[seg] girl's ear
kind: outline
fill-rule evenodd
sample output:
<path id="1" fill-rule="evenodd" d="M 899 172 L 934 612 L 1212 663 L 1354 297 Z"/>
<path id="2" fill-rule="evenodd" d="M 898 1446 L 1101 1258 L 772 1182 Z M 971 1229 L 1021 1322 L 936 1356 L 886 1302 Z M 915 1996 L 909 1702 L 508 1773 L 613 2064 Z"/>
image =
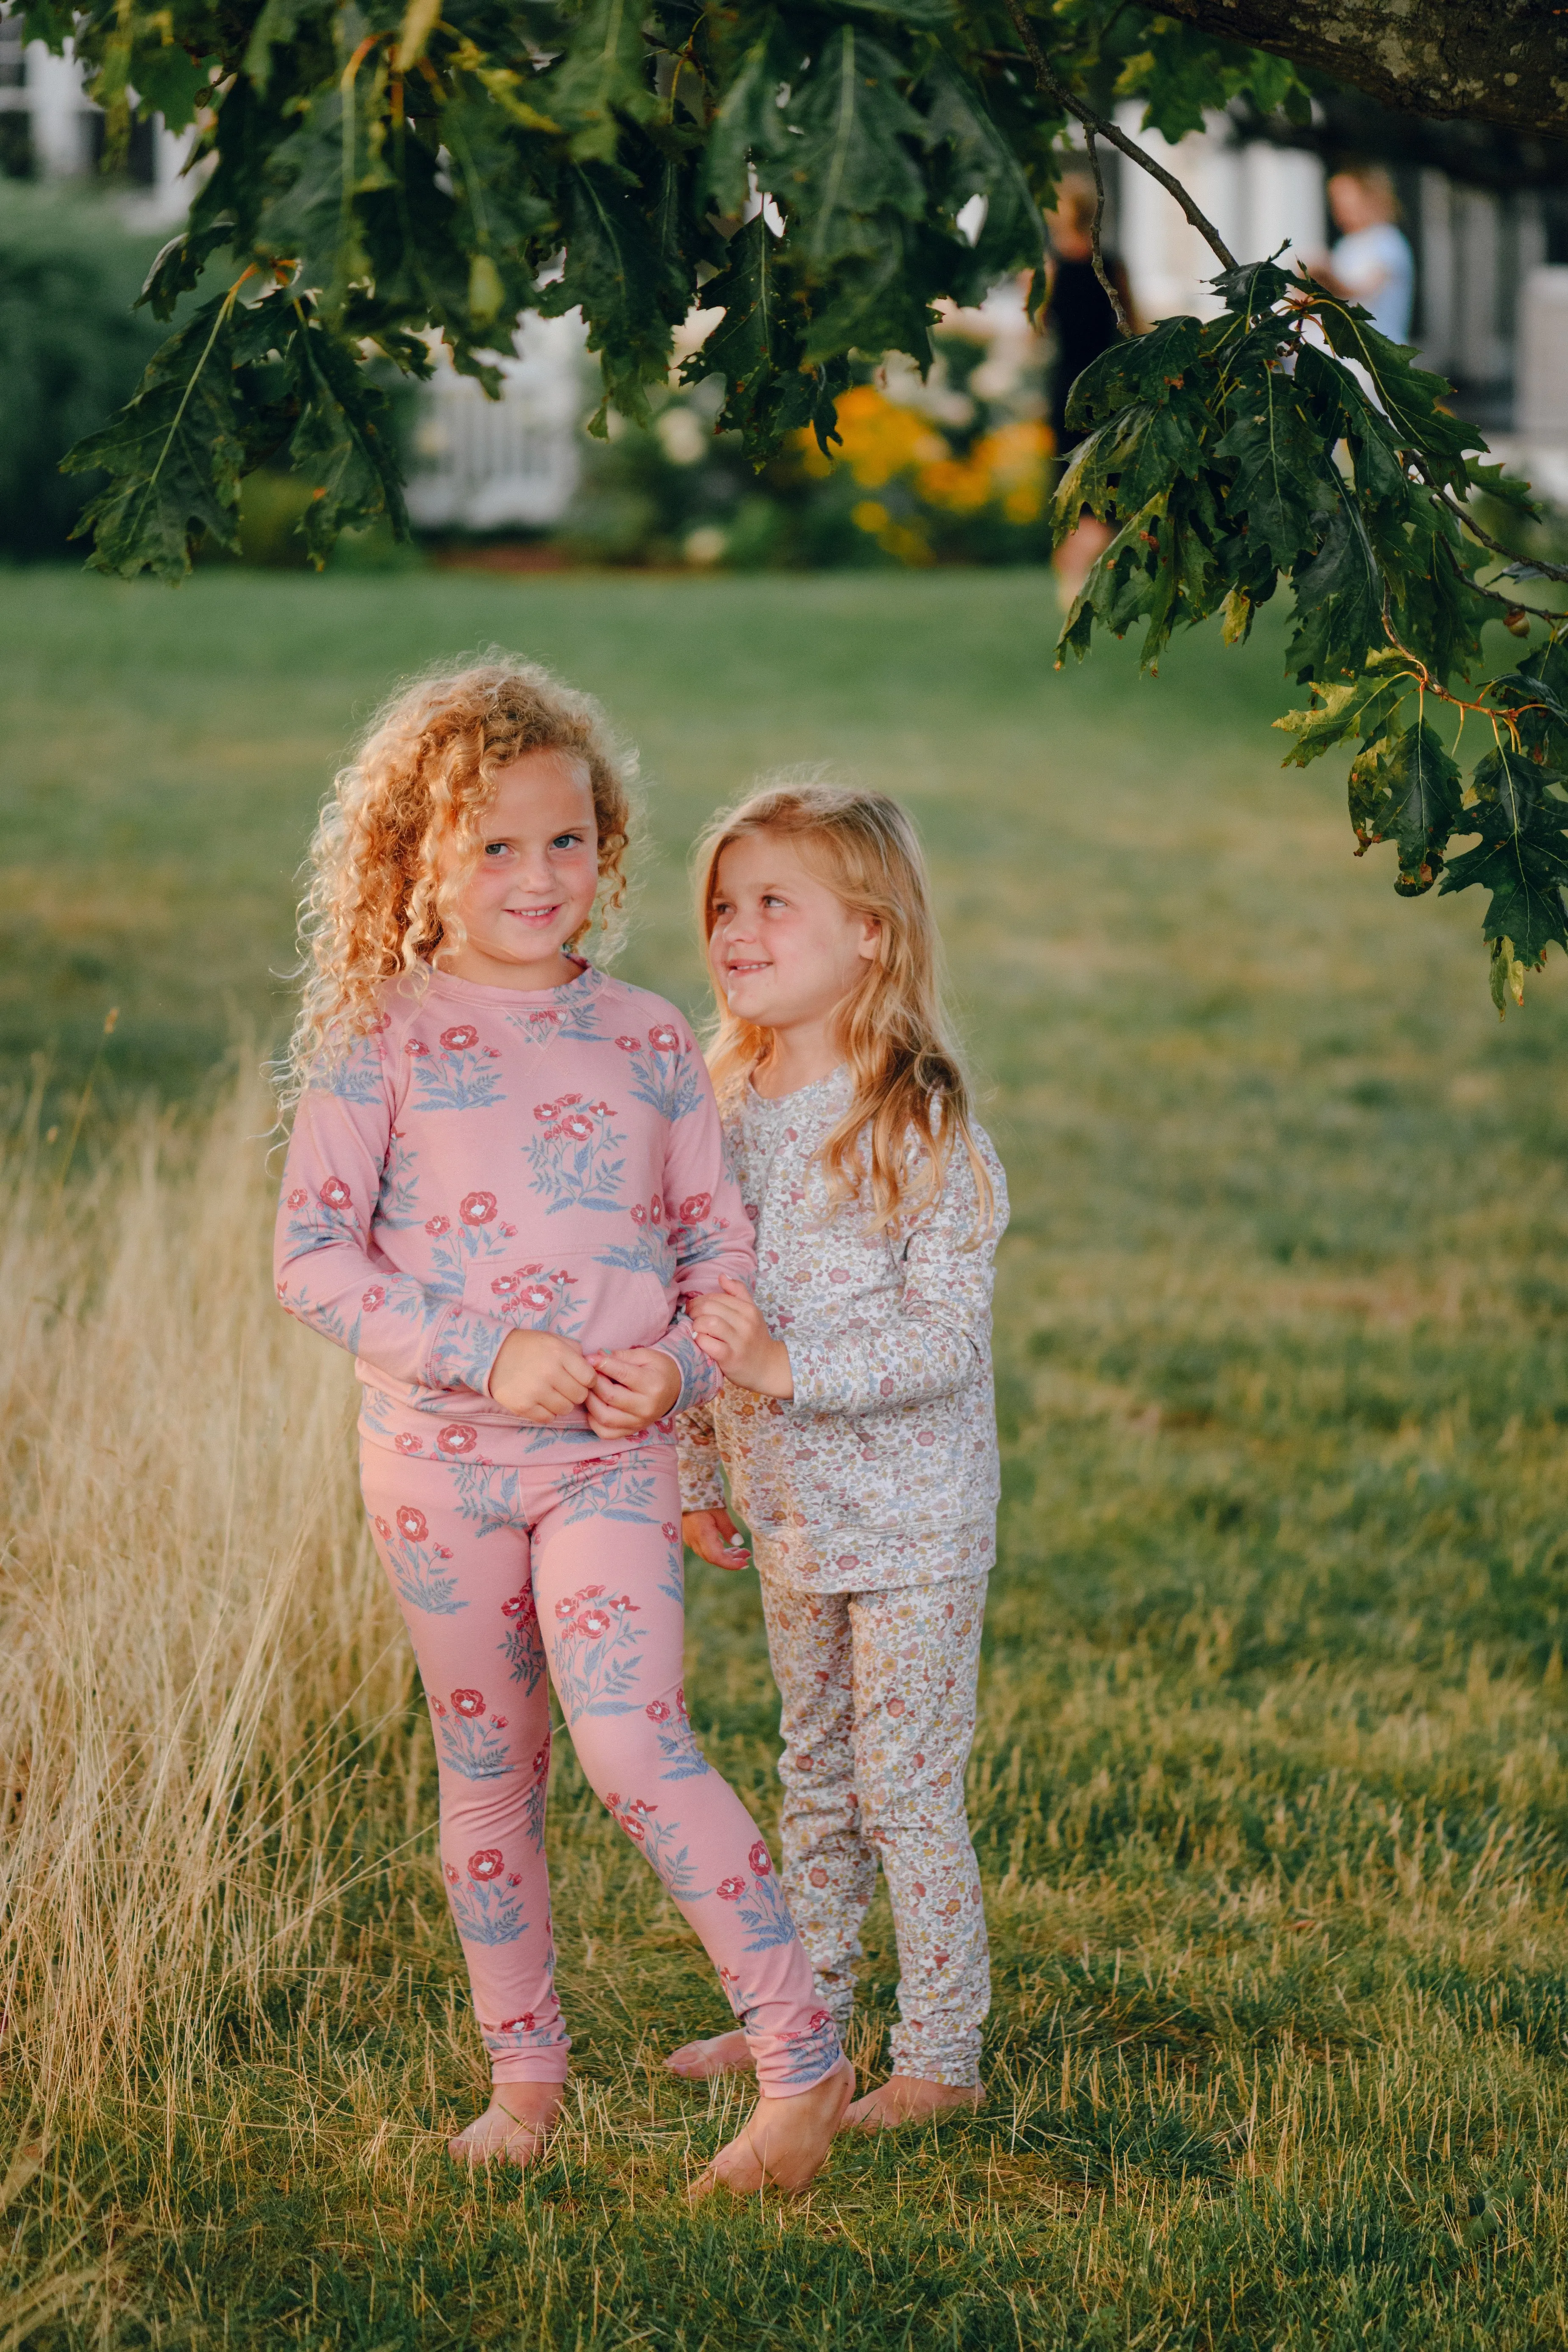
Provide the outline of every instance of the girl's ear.
<path id="1" fill-rule="evenodd" d="M 883 928 L 879 919 L 867 915 L 862 920 L 860 938 L 858 943 L 858 952 L 862 960 L 879 962 L 882 957 L 883 946 Z"/>

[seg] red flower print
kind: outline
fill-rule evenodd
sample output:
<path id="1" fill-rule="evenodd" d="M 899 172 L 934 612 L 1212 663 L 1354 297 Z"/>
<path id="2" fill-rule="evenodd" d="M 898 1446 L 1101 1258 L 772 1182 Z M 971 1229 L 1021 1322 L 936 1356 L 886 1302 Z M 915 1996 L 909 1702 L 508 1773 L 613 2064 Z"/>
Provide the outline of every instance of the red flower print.
<path id="1" fill-rule="evenodd" d="M 434 1548 L 436 1556 L 442 1559 L 449 1559 L 455 1557 L 450 1548 L 437 1545 Z"/>
<path id="2" fill-rule="evenodd" d="M 679 1533 L 679 1528 L 676 1523 L 670 1522 L 661 1523 L 661 1534 L 667 1541 L 673 1542 L 677 1540 Z"/>
<path id="3" fill-rule="evenodd" d="M 645 1822 L 634 1813 L 629 1813 L 622 1817 L 621 1825 L 626 1832 L 637 1842 L 646 1842 L 647 1832 Z"/>
<path id="4" fill-rule="evenodd" d="M 425 1231 L 433 1236 L 439 1237 L 450 1231 L 450 1222 L 445 1215 L 437 1214 L 426 1222 Z"/>
<path id="5" fill-rule="evenodd" d="M 772 1874 L 773 1865 L 765 1843 L 758 1839 L 751 1847 L 749 1854 L 749 1863 L 753 1874 L 760 1879 Z"/>
<path id="6" fill-rule="evenodd" d="M 501 1730 L 507 1727 L 509 1719 L 502 1716 L 492 1716 L 490 1719 L 492 1727 L 498 1730 Z"/>
<path id="7" fill-rule="evenodd" d="M 458 1883 L 459 1874 L 455 1865 L 448 1864 L 444 1865 L 444 1874 L 448 1883 L 454 1885 Z"/>
<path id="8" fill-rule="evenodd" d="M 682 1720 L 688 1720 L 688 1714 L 683 1685 L 677 1688 L 676 1702 L 678 1709 Z"/>
<path id="9" fill-rule="evenodd" d="M 508 1223 L 502 1223 L 498 1229 L 500 1234 L 508 1239 L 517 1237 L 518 1230 L 515 1225 Z"/>
<path id="10" fill-rule="evenodd" d="M 822 2031 L 832 2022 L 828 2012 L 819 2011 L 812 2014 L 808 2021 L 808 2030 L 816 2033 Z"/>
<path id="11" fill-rule="evenodd" d="M 408 1056 L 416 1058 L 426 1056 L 430 1051 L 429 1047 L 417 1038 L 411 1038 L 405 1043 L 405 1051 Z"/>
<path id="12" fill-rule="evenodd" d="M 589 1106 L 590 1110 L 595 1115 L 606 1117 L 610 1115 L 611 1106 L 605 1101 L 601 1100 L 595 1102 Z"/>
<path id="13" fill-rule="evenodd" d="M 549 1764 L 551 1753 L 551 1743 L 548 1737 L 533 1757 L 531 1768 L 536 1774 L 542 1772 Z"/>
<path id="14" fill-rule="evenodd" d="M 679 1033 L 668 1024 L 658 1024 L 651 1026 L 648 1034 L 649 1043 L 656 1049 L 661 1051 L 675 1051 L 679 1049 L 680 1044 Z"/>
<path id="15" fill-rule="evenodd" d="M 554 1614 L 558 1621 L 563 1624 L 572 1619 L 575 1612 L 576 1605 L 575 1600 L 563 1597 L 554 1605 Z"/>
<path id="16" fill-rule="evenodd" d="M 479 1034 L 476 1028 L 470 1024 L 463 1024 L 448 1027 L 440 1034 L 440 1044 L 449 1051 L 464 1051 L 477 1044 Z"/>
<path id="17" fill-rule="evenodd" d="M 616 1036 L 615 1043 L 622 1051 L 634 1052 L 640 1049 L 641 1039 L 628 1034 Z"/>
<path id="18" fill-rule="evenodd" d="M 631 1205 L 630 1213 L 633 1223 L 640 1226 L 647 1222 L 647 1210 L 639 1202 Z"/>
<path id="19" fill-rule="evenodd" d="M 558 1111 L 571 1108 L 582 1103 L 584 1098 L 580 1093 L 563 1093 L 557 1100 L 556 1108 Z"/>
<path id="20" fill-rule="evenodd" d="M 570 1140 L 584 1141 L 591 1139 L 594 1133 L 594 1121 L 587 1113 L 579 1111 L 572 1113 L 561 1121 L 561 1130 Z"/>
<path id="21" fill-rule="evenodd" d="M 727 1902 L 735 1902 L 745 1890 L 746 1883 L 745 1878 L 731 1876 L 721 1880 L 715 1890 L 720 1898 Z"/>
<path id="22" fill-rule="evenodd" d="M 510 1297 L 521 1286 L 521 1276 L 515 1274 L 495 1277 L 491 1284 L 492 1294 L 501 1297 Z"/>
<path id="23" fill-rule="evenodd" d="M 521 1874 L 509 1874 L 507 1879 L 508 1885 L 514 1888 L 521 1885 Z"/>
<path id="24" fill-rule="evenodd" d="M 531 1613 L 533 1606 L 531 1592 L 525 1589 L 501 1603 L 501 1614 L 510 1619 Z"/>
<path id="25" fill-rule="evenodd" d="M 395 1437 L 395 1444 L 397 1450 L 404 1454 L 413 1454 L 422 1451 L 422 1442 L 418 1437 L 407 1433 L 400 1433 Z"/>
<path id="26" fill-rule="evenodd" d="M 525 2012 L 521 2016 L 502 2021 L 498 2030 L 502 2033 L 519 2031 L 531 2032 L 534 2029 L 536 2021 L 534 2012 Z"/>
<path id="27" fill-rule="evenodd" d="M 609 1631 L 613 1621 L 607 1612 L 601 1609 L 594 1608 L 583 1612 L 576 1621 L 576 1630 L 591 1640 L 600 1639 Z"/>
<path id="28" fill-rule="evenodd" d="M 668 1703 L 660 1698 L 648 1703 L 645 1709 L 646 1716 L 656 1723 L 663 1723 L 668 1720 L 672 1712 Z"/>
<path id="29" fill-rule="evenodd" d="M 464 1222 L 470 1226 L 482 1225 L 495 1217 L 497 1203 L 494 1193 L 476 1192 L 466 1196 L 460 1204 L 460 1214 Z"/>
<path id="30" fill-rule="evenodd" d="M 383 1517 L 377 1516 L 372 1520 L 376 1531 L 385 1539 L 390 1539 L 392 1530 L 387 1521 Z"/>
<path id="31" fill-rule="evenodd" d="M 362 1309 L 366 1312 L 374 1312 L 384 1304 L 385 1293 L 384 1287 L 379 1285 L 372 1285 L 362 1296 Z"/>
<path id="32" fill-rule="evenodd" d="M 503 1867 L 503 1856 L 498 1849 L 480 1850 L 469 1857 L 468 1866 L 469 1874 L 476 1881 L 486 1883 L 500 1875 Z"/>
<path id="33" fill-rule="evenodd" d="M 547 1286 L 534 1282 L 526 1286 L 522 1293 L 523 1303 L 535 1311 L 542 1311 L 548 1308 L 552 1303 L 552 1294 Z"/>
<path id="34" fill-rule="evenodd" d="M 324 1206 L 337 1210 L 347 1209 L 352 1203 L 352 1195 L 349 1186 L 340 1178 L 331 1175 L 321 1188 L 319 1197 Z"/>
<path id="35" fill-rule="evenodd" d="M 431 1702 L 433 1711 L 437 1717 L 444 1718 L 447 1712 L 446 1706 L 437 1699 Z"/>
<path id="36" fill-rule="evenodd" d="M 542 1124 L 548 1124 L 556 1115 L 558 1105 L 552 1102 L 533 1106 L 533 1115 L 536 1120 Z"/>
<path id="37" fill-rule="evenodd" d="M 292 1210 L 297 1210 L 304 1206 L 308 1199 L 308 1192 L 303 1187 L 296 1187 L 289 1193 L 287 1205 Z"/>
<path id="38" fill-rule="evenodd" d="M 661 1197 L 656 1193 L 650 1203 L 650 1214 L 651 1222 L 656 1227 L 661 1223 L 663 1219 L 664 1208 Z"/>
<path id="39" fill-rule="evenodd" d="M 703 1192 L 688 1196 L 680 1202 L 679 1214 L 684 1224 L 697 1223 L 708 1218 L 711 1208 L 711 1197 L 709 1193 Z"/>
<path id="40" fill-rule="evenodd" d="M 618 1792 L 606 1792 L 605 1802 L 607 1808 L 613 1811 L 617 1811 L 621 1801 Z"/>
<path id="41" fill-rule="evenodd" d="M 471 1719 L 483 1713 L 485 1705 L 482 1693 L 470 1689 L 454 1690 L 451 1695 L 451 1703 L 455 1710 L 464 1717 Z"/>
<path id="42" fill-rule="evenodd" d="M 815 1865 L 808 1874 L 810 1885 L 818 1889 L 826 1887 L 829 1882 L 828 1872 L 820 1865 Z"/>
<path id="43" fill-rule="evenodd" d="M 476 1429 L 467 1424 L 449 1424 L 438 1433 L 437 1444 L 441 1451 L 449 1455 L 464 1455 L 474 1452 L 478 1443 L 478 1433 Z"/>
<path id="44" fill-rule="evenodd" d="M 414 1506 L 398 1507 L 395 1516 L 399 1530 L 410 1542 L 421 1542 L 426 1538 L 428 1530 L 426 1517 Z"/>

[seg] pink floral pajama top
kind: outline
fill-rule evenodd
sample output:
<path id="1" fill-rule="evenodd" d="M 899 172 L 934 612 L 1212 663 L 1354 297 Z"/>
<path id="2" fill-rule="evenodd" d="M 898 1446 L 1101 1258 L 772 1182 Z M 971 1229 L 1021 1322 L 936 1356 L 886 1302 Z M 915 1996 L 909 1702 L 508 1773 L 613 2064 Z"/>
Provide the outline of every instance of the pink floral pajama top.
<path id="1" fill-rule="evenodd" d="M 524 1423 L 489 1399 L 487 1384 L 500 1347 L 510 1328 L 555 1329 L 588 1352 L 649 1344 L 668 1351 L 682 1373 L 678 1411 L 710 1397 L 721 1377 L 693 1339 L 683 1310 L 689 1297 L 753 1275 L 752 1236 L 724 1149 L 709 1074 L 682 1016 L 662 999 L 591 968 L 556 990 L 516 992 L 433 973 L 422 998 L 389 985 L 379 1026 L 315 1079 L 300 1105 L 287 1159 L 275 1246 L 279 1298 L 300 1320 L 354 1353 L 364 1391 L 360 1429 L 367 1442 L 406 1454 L 511 1466 L 609 1455 L 645 1440 L 596 1438 L 580 1407 L 543 1427 Z"/>
<path id="2" fill-rule="evenodd" d="M 712 1402 L 684 1412 L 679 1424 L 683 1509 L 714 1508 L 723 1503 L 721 1462 L 764 1575 L 822 1592 L 880 1590 L 986 1572 L 993 1563 L 999 1475 L 990 1341 L 994 1248 L 1007 1220 L 1006 1180 L 988 1138 L 976 1129 L 976 1139 L 995 1192 L 995 1220 L 976 1246 L 965 1247 L 978 1228 L 978 1189 L 965 1152 L 954 1152 L 940 1201 L 889 1231 L 879 1231 L 868 1207 L 832 1203 L 817 1151 L 849 1102 L 849 1074 L 842 1068 L 809 1087 L 771 1101 L 748 1087 L 724 1129 L 758 1247 L 756 1299 L 771 1331 L 789 1347 L 795 1396 L 788 1403 L 726 1384 Z"/>

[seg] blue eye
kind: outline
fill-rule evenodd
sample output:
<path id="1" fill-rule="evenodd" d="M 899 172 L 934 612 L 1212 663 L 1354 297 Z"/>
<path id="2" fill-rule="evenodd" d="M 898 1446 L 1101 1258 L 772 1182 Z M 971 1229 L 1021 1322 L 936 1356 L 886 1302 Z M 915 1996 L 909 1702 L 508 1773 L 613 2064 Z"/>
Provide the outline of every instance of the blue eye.
<path id="1" fill-rule="evenodd" d="M 564 833 L 555 837 L 551 845 L 555 849 L 567 848 L 581 845 L 582 836 L 574 833 Z"/>

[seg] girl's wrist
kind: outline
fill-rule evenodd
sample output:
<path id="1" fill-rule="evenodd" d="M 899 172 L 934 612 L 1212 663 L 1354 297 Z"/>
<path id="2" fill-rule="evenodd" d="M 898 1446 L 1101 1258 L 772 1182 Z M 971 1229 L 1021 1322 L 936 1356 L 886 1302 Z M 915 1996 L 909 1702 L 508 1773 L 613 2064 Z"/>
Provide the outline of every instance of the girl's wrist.
<path id="1" fill-rule="evenodd" d="M 770 1342 L 765 1370 L 768 1381 L 767 1392 L 782 1401 L 792 1401 L 794 1393 L 794 1377 L 787 1344 L 781 1340 L 774 1339 Z"/>

